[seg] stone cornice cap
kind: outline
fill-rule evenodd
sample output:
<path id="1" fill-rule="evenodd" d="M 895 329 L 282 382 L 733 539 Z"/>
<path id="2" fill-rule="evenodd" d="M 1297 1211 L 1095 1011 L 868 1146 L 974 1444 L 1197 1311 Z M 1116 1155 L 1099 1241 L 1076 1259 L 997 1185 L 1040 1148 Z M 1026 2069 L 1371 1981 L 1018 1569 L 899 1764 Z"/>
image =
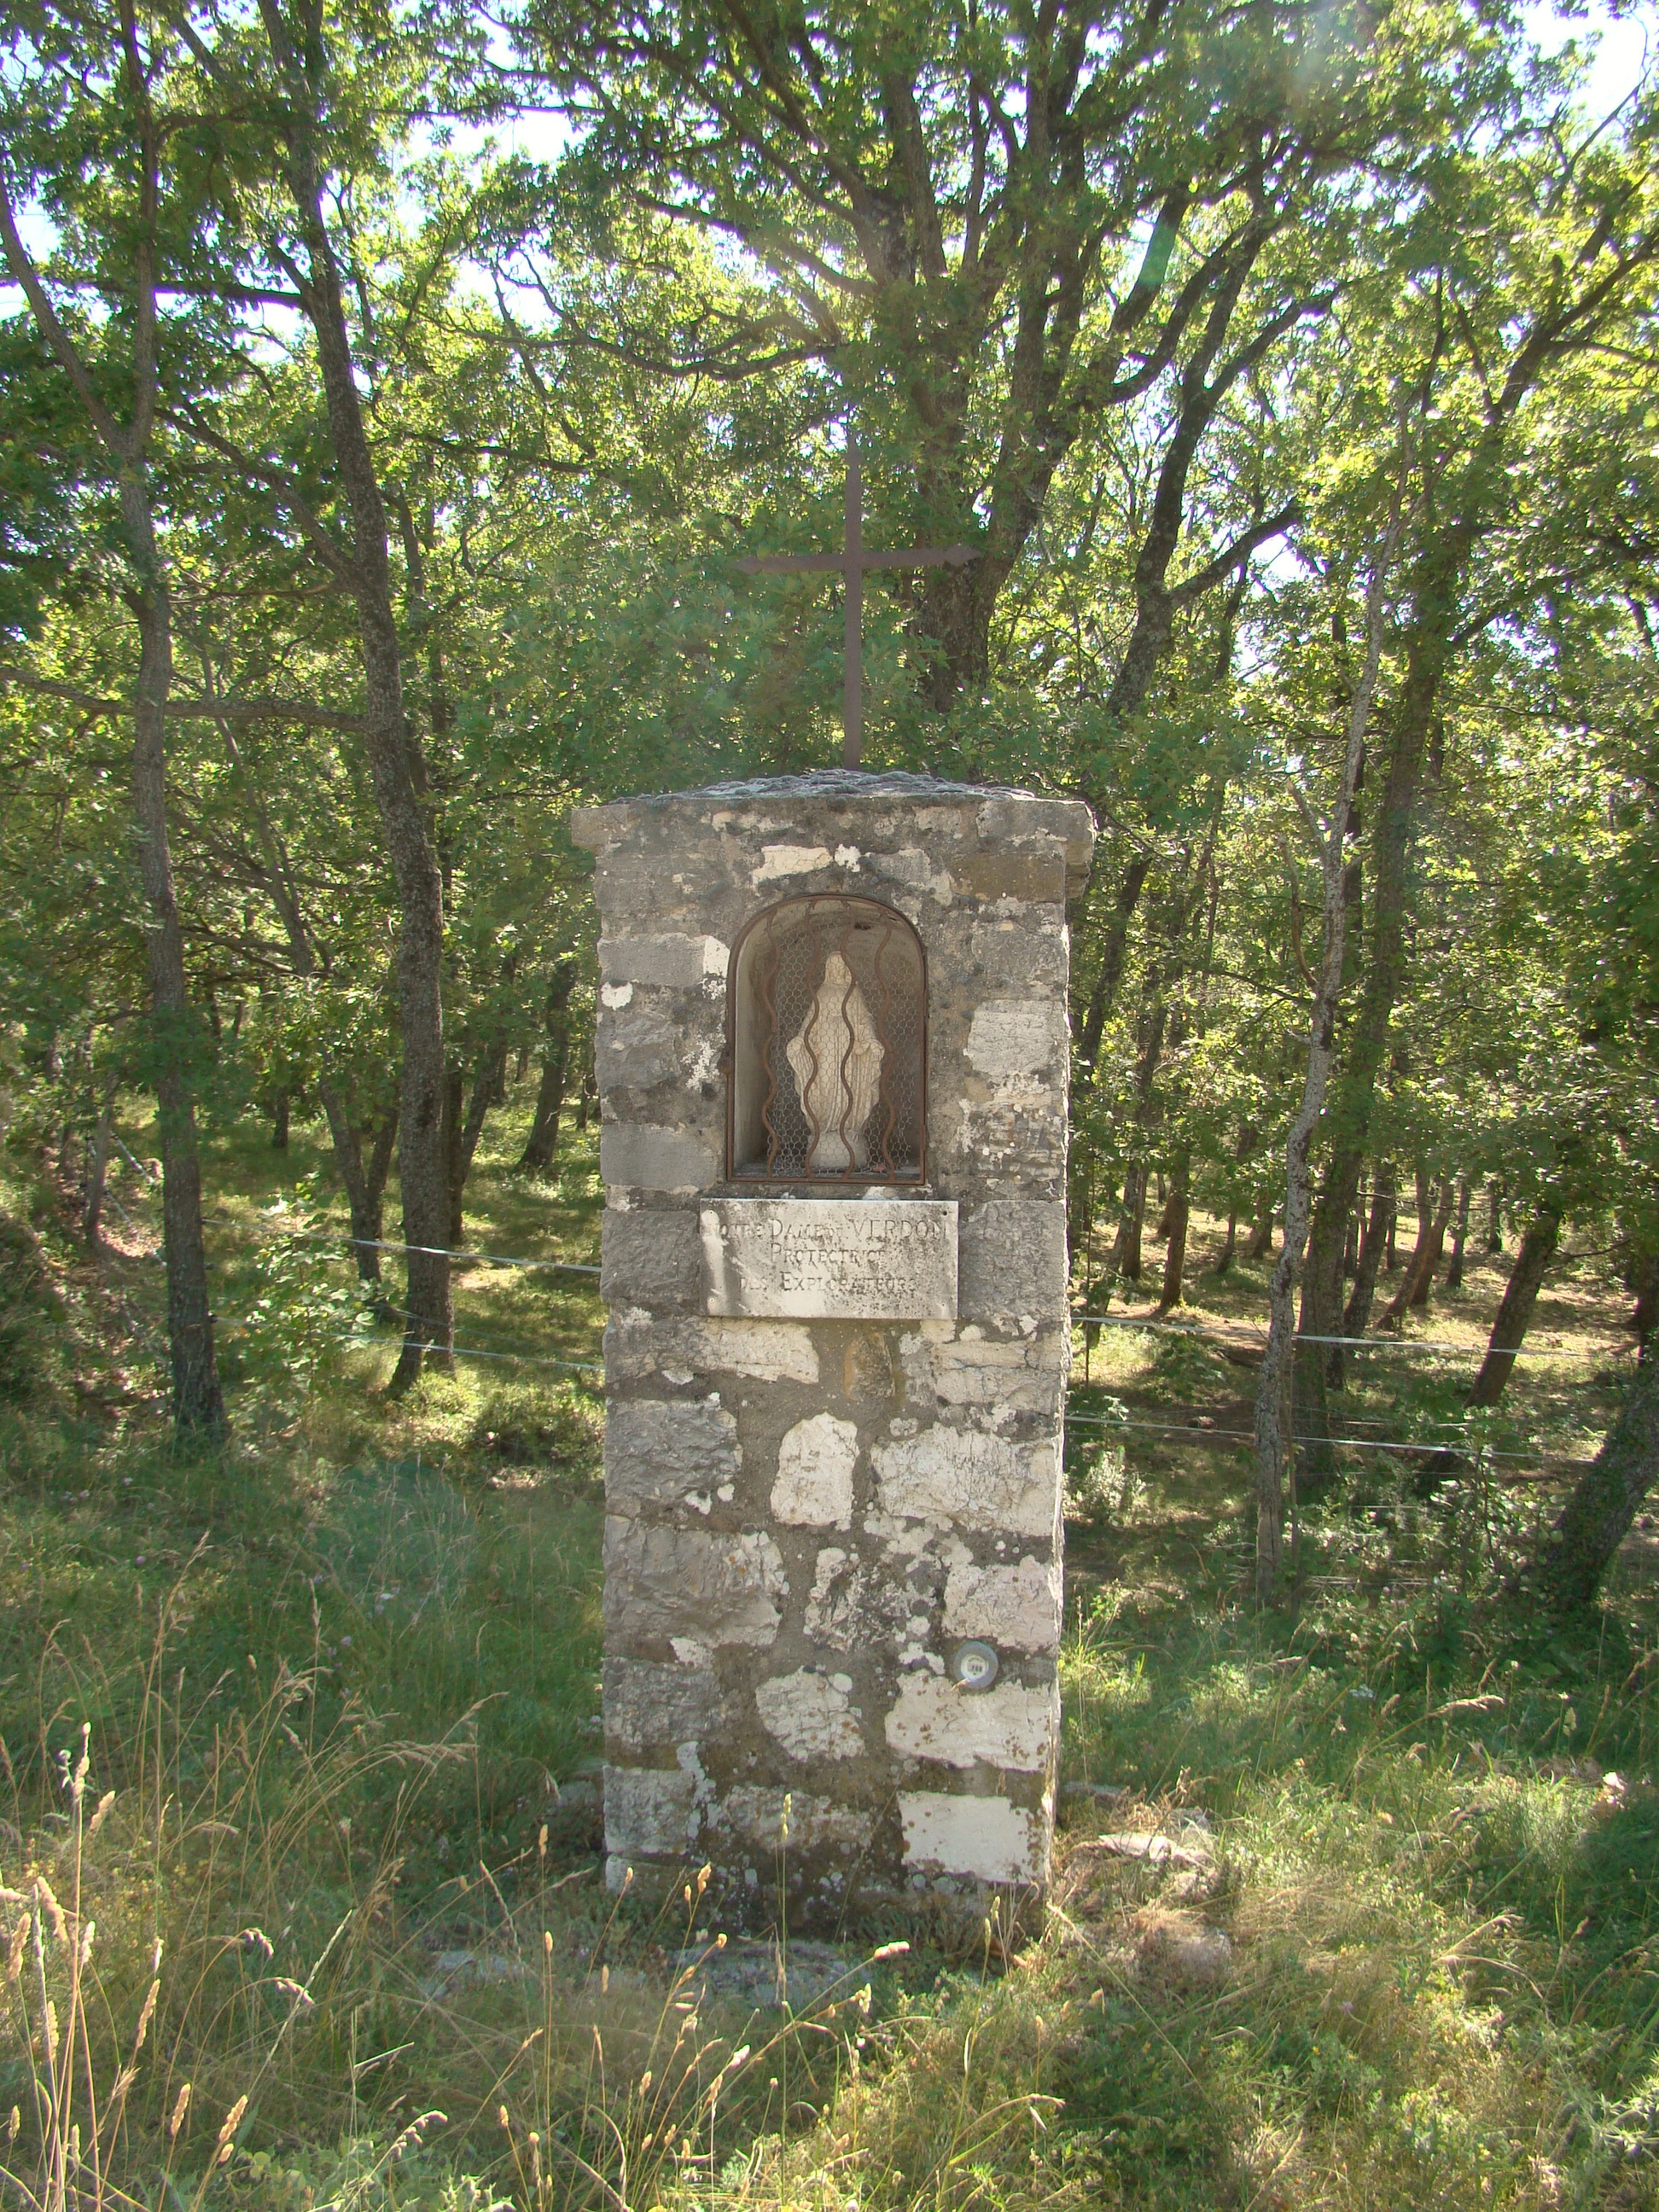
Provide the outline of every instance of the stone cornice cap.
<path id="1" fill-rule="evenodd" d="M 1020 843 L 1028 839 L 1054 839 L 1064 847 L 1070 896 L 1082 889 L 1097 834 L 1092 815 L 1083 801 L 1053 798 L 1017 788 L 971 784 L 899 770 L 866 771 L 830 769 L 805 774 L 726 781 L 690 790 L 641 795 L 574 809 L 568 821 L 572 842 L 596 853 L 610 848 L 633 832 L 670 813 L 714 828 L 714 819 L 749 805 L 799 808 L 805 821 L 819 808 L 830 816 L 884 800 L 900 810 L 972 811 L 979 835 L 988 842 Z"/>

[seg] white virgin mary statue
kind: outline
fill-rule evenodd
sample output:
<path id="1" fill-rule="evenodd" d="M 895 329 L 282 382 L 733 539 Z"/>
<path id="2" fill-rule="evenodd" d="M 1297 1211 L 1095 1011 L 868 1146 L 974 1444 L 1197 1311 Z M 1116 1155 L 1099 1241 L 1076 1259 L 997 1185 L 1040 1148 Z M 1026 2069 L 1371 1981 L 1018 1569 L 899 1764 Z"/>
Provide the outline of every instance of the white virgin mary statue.
<path id="1" fill-rule="evenodd" d="M 868 1157 L 864 1129 L 878 1102 L 884 1051 L 866 1003 L 842 952 L 830 952 L 819 988 L 799 1030 L 784 1048 L 810 1127 L 817 1132 L 806 1160 L 808 1173 L 839 1173 L 864 1164 Z"/>

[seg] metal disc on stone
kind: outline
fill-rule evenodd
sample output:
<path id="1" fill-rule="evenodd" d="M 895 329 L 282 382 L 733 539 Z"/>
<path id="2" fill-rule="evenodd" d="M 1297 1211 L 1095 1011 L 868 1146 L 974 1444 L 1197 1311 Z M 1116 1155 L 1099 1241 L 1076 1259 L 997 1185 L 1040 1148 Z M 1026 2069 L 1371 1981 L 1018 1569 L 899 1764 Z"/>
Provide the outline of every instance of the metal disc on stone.
<path id="1" fill-rule="evenodd" d="M 958 1645 L 951 1656 L 950 1668 L 951 1677 L 963 1690 L 970 1692 L 987 1691 L 994 1685 L 1000 1671 L 1000 1660 L 995 1648 L 989 1643 L 978 1639 L 969 1639 Z"/>

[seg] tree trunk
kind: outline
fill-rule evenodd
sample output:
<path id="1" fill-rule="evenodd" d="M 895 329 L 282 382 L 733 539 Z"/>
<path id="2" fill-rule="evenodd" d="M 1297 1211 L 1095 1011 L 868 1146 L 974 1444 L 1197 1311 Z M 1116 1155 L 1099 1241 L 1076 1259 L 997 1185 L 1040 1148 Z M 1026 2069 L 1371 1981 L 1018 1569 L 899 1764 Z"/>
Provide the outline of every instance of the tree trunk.
<path id="1" fill-rule="evenodd" d="M 271 1150 L 286 1152 L 289 1146 L 289 1095 L 287 1088 L 276 1091 L 272 1101 L 272 1121 Z"/>
<path id="2" fill-rule="evenodd" d="M 1038 333 L 1066 326 L 1065 292 L 1027 296 L 1014 339 L 1012 400 L 1018 428 L 1006 415 L 992 479 L 989 544 L 981 558 L 963 567 L 929 570 L 915 627 L 933 649 L 919 655 L 923 699 L 939 712 L 949 712 L 963 696 L 982 694 L 988 666 L 988 633 L 997 594 L 1040 520 L 1052 476 L 1089 416 L 1057 404 L 1061 381 L 1042 359 L 1054 340 Z M 1120 726 L 1143 704 L 1174 635 L 1177 615 L 1204 590 L 1230 580 L 1234 567 L 1218 565 L 1172 586 L 1168 574 L 1182 541 L 1188 481 L 1213 417 L 1275 335 L 1291 327 L 1305 309 L 1293 302 L 1243 345 L 1230 343 L 1234 310 L 1276 226 L 1267 211 L 1247 227 L 1206 296 L 1207 306 L 1178 378 L 1174 423 L 1146 510 L 1147 523 L 1134 562 L 1135 620 L 1105 708 L 1109 723 Z M 1158 267 L 1142 298 L 1154 297 L 1189 198 L 1181 187 L 1161 212 L 1144 250 L 1140 283 Z M 967 511 L 966 469 L 959 463 L 956 482 L 938 486 Z M 1055 51 L 1050 62 L 1056 85 L 1067 65 Z M 949 443 L 965 456 L 973 449 L 959 430 Z M 1032 33 L 1043 49 L 1055 38 L 1053 28 Z M 908 318 L 915 311 L 908 301 L 898 312 Z M 1273 534 L 1265 523 L 1254 543 Z"/>
<path id="3" fill-rule="evenodd" d="M 111 1080 L 100 1106 L 92 1144 L 88 1150 L 86 1188 L 81 1226 L 82 1240 L 94 1253 L 100 1247 L 102 1211 L 106 1185 L 108 1155 L 112 1135 L 118 1079 Z"/>
<path id="4" fill-rule="evenodd" d="M 448 1232 L 451 1250 L 459 1250 L 464 1243 L 463 1196 L 489 1109 L 502 1102 L 506 1095 L 506 1070 L 509 1047 L 507 1036 L 501 1034 L 481 1053 L 475 1072 L 471 1101 L 464 1116 L 460 1114 L 461 1079 L 459 1071 L 454 1077 L 455 1126 L 449 1152 L 451 1177 Z"/>
<path id="5" fill-rule="evenodd" d="M 1266 1201 L 1247 1246 L 1245 1258 L 1249 1261 L 1255 1261 L 1271 1254 L 1275 1221 L 1275 1211 L 1272 1201 Z"/>
<path id="6" fill-rule="evenodd" d="M 393 605 L 386 509 L 365 422 L 338 266 L 324 215 L 319 142 L 332 101 L 324 43 L 302 30 L 291 32 L 277 0 L 260 0 L 260 16 L 291 107 L 286 119 L 288 180 L 307 263 L 300 298 L 315 336 L 334 459 L 351 520 L 351 556 L 333 555 L 329 564 L 355 600 L 364 684 L 363 744 L 399 899 L 398 975 L 403 1053 L 398 1146 L 407 1273 L 405 1336 L 389 1390 L 398 1395 L 413 1384 L 428 1357 L 452 1364 L 453 1308 L 449 1262 L 445 1255 L 449 1214 L 443 1107 L 445 1073 L 441 992 L 444 921 L 441 878 L 432 842 L 422 757 L 404 713 L 399 639 Z"/>
<path id="7" fill-rule="evenodd" d="M 444 1242 L 453 1253 L 459 1248 L 458 1219 L 460 1206 L 459 1188 L 461 1176 L 459 1163 L 465 1115 L 465 1071 L 461 1066 L 451 1065 L 446 1071 L 443 1091 L 442 1120 L 447 1198 Z"/>
<path id="8" fill-rule="evenodd" d="M 1637 1335 L 1639 1358 L 1647 1358 L 1650 1340 L 1659 1316 L 1659 1253 L 1656 1253 L 1650 1265 L 1632 1316 L 1632 1326 Z"/>
<path id="9" fill-rule="evenodd" d="M 364 1164 L 360 1133 L 352 1123 L 341 1094 L 331 1079 L 319 1076 L 318 1088 L 348 1204 L 354 1256 L 360 1282 L 378 1286 L 381 1281 L 380 1245 L 382 1240 L 382 1200 L 397 1131 L 397 1114 L 385 1115 L 375 1133 L 369 1163 Z"/>
<path id="10" fill-rule="evenodd" d="M 1435 1272 L 1443 1254 L 1446 1231 L 1451 1220 L 1455 1200 L 1455 1188 L 1450 1177 L 1443 1178 L 1438 1202 L 1431 1234 L 1430 1249 L 1423 1263 L 1417 1270 L 1418 1279 L 1412 1291 L 1410 1303 L 1413 1307 L 1426 1307 Z"/>
<path id="11" fill-rule="evenodd" d="M 1159 1218 L 1152 1237 L 1155 1243 L 1166 1242 L 1172 1233 L 1177 1188 L 1173 1179 L 1166 1188 L 1161 1171 L 1157 1177 L 1157 1194 L 1160 1206 Z"/>
<path id="12" fill-rule="evenodd" d="M 1396 1173 L 1392 1161 L 1377 1163 L 1369 1216 L 1362 1239 L 1353 1291 L 1343 1313 L 1340 1334 L 1356 1339 L 1367 1332 L 1382 1259 L 1395 1212 Z M 1343 1346 L 1329 1347 L 1333 1357 L 1327 1365 L 1328 1381 L 1334 1387 L 1342 1387 L 1345 1363 Z"/>
<path id="13" fill-rule="evenodd" d="M 563 1103 L 569 1047 L 569 1000 L 576 975 L 576 961 L 568 956 L 555 963 L 550 981 L 546 1013 L 546 1038 L 540 1084 L 532 1128 L 518 1164 L 520 1170 L 544 1174 L 550 1167 L 556 1152 L 559 1121 Z"/>
<path id="14" fill-rule="evenodd" d="M 1501 1188 L 1495 1180 L 1487 1185 L 1487 1201 L 1488 1213 L 1486 1241 L 1487 1251 L 1494 1254 L 1501 1252 L 1503 1249 L 1501 1211 Z"/>
<path id="15" fill-rule="evenodd" d="M 1164 1042 L 1168 1017 L 1162 975 L 1155 965 L 1146 978 L 1146 1000 L 1141 1019 L 1142 1044 L 1136 1074 L 1136 1100 L 1133 1124 L 1135 1138 L 1145 1146 L 1152 1126 L 1154 1085 Z M 1122 1211 L 1113 1262 L 1115 1273 L 1137 1282 L 1141 1274 L 1144 1217 L 1151 1168 L 1144 1160 L 1130 1169 L 1126 1178 Z"/>
<path id="16" fill-rule="evenodd" d="M 1364 1217 L 1364 1194 L 1362 1188 L 1357 1198 L 1354 1209 L 1349 1217 L 1344 1243 L 1341 1265 L 1342 1278 L 1345 1281 L 1355 1276 L 1358 1271 L 1359 1241 Z"/>
<path id="17" fill-rule="evenodd" d="M 1136 853 L 1127 863 L 1114 901 L 1112 914 L 1103 945 L 1101 960 L 1081 1028 L 1077 1056 L 1079 1090 L 1088 1088 L 1094 1080 L 1104 1024 L 1115 1003 L 1121 980 L 1130 926 L 1152 863 L 1152 854 Z"/>
<path id="18" fill-rule="evenodd" d="M 382 1201 L 398 1128 L 398 1113 L 381 1115 L 368 1168 L 363 1162 L 361 1134 L 352 1120 L 343 1094 L 329 1073 L 319 1073 L 318 1093 L 330 1133 L 335 1162 L 347 1199 L 355 1261 L 360 1282 L 379 1287 L 381 1280 Z M 295 975 L 307 978 L 327 973 L 327 957 L 319 947 L 303 908 L 290 856 L 263 799 L 257 778 L 247 775 L 233 724 L 221 717 L 219 726 L 227 756 L 252 815 L 264 866 L 264 885 L 283 927 Z"/>
<path id="19" fill-rule="evenodd" d="M 1395 489 L 1386 532 L 1373 553 L 1366 595 L 1366 642 L 1363 665 L 1350 697 L 1341 781 L 1328 828 L 1320 837 L 1323 930 L 1321 957 L 1310 1017 L 1302 1096 L 1286 1141 L 1284 1243 L 1269 1282 L 1269 1328 L 1255 1407 L 1257 1510 L 1255 1550 L 1257 1601 L 1266 1606 L 1275 1595 L 1282 1571 L 1285 1477 L 1290 1476 L 1292 1516 L 1295 1511 L 1297 1444 L 1294 1414 L 1297 1374 L 1310 1368 L 1322 1385 L 1322 1357 L 1317 1346 L 1296 1348 L 1295 1297 L 1313 1219 L 1313 1179 L 1310 1156 L 1334 1066 L 1336 1018 L 1344 981 L 1349 904 L 1345 893 L 1345 847 L 1380 669 L 1388 578 L 1398 542 L 1405 486 Z M 1330 1447 L 1321 1440 L 1311 1448 L 1310 1473 L 1323 1477 Z"/>
<path id="20" fill-rule="evenodd" d="M 1506 494 L 1504 461 L 1509 425 L 1550 356 L 1550 341 L 1540 324 L 1520 347 L 1458 480 L 1442 475 L 1436 490 L 1440 509 L 1435 526 L 1421 530 L 1405 597 L 1412 611 L 1404 630 L 1402 678 L 1387 723 L 1388 745 L 1373 832 L 1369 964 L 1346 1043 L 1346 1060 L 1328 1112 L 1332 1150 L 1310 1232 L 1310 1273 L 1323 1286 L 1332 1279 L 1331 1247 L 1339 1249 L 1357 1191 L 1394 1012 L 1405 981 L 1411 856 L 1429 734 L 1437 723 L 1442 684 L 1455 649 L 1471 556 Z M 1394 1265 L 1394 1237 L 1390 1228 L 1389 1264 Z"/>
<path id="21" fill-rule="evenodd" d="M 1474 1407 L 1488 1407 L 1496 1403 L 1502 1395 L 1530 1323 L 1540 1290 L 1559 1240 L 1561 1220 L 1559 1210 L 1547 1204 L 1540 1206 L 1525 1231 L 1492 1331 L 1487 1352 L 1468 1401 Z"/>
<path id="22" fill-rule="evenodd" d="M 201 1180 L 191 1078 L 200 1018 L 190 1005 L 167 823 L 166 718 L 173 663 L 169 582 L 158 544 L 149 490 L 149 448 L 159 388 L 156 242 L 161 132 L 151 105 L 149 77 L 131 14 L 123 19 L 125 93 L 137 125 L 139 214 L 131 255 L 132 368 L 126 420 L 117 419 L 60 322 L 17 231 L 9 198 L 0 183 L 0 235 L 12 274 L 118 471 L 119 510 L 131 580 L 123 593 L 138 629 L 140 650 L 135 694 L 131 784 L 139 873 L 149 913 L 145 933 L 163 1182 L 162 1206 L 173 1415 L 178 1431 L 210 1441 L 222 1435 L 226 1421 L 216 1357 L 201 1206 Z"/>
<path id="23" fill-rule="evenodd" d="M 1122 1210 L 1112 1265 L 1115 1275 L 1138 1283 L 1142 1272 L 1142 1237 L 1148 1172 L 1145 1164 L 1131 1166 L 1126 1177 Z"/>
<path id="24" fill-rule="evenodd" d="M 1235 1255 L 1237 1239 L 1237 1210 L 1230 1210 L 1224 1243 L 1210 1273 L 1218 1277 L 1224 1276 L 1230 1270 Z"/>
<path id="25" fill-rule="evenodd" d="M 1592 1464 L 1583 1472 L 1532 1567 L 1520 1580 L 1521 1592 L 1558 1615 L 1583 1609 L 1591 1604 L 1643 1502 L 1659 1477 L 1659 1360 L 1649 1358 L 1638 1368 L 1615 1425 L 1606 1437 Z"/>
<path id="26" fill-rule="evenodd" d="M 131 595 L 142 635 L 133 769 L 134 806 L 139 830 L 139 863 L 151 917 L 146 933 L 154 1025 L 160 1148 L 163 1170 L 163 1224 L 174 1421 L 181 1431 L 216 1438 L 225 1429 L 223 1401 L 216 1366 L 203 1225 L 200 1165 L 190 1074 L 196 1024 L 187 994 L 181 926 L 175 896 L 167 817 L 164 727 L 172 663 L 169 605 L 157 562 L 148 584 Z M 129 532 L 140 535 L 150 529 L 147 500 L 137 483 L 123 484 L 123 506 L 133 509 Z"/>
<path id="27" fill-rule="evenodd" d="M 1471 1185 L 1468 1178 L 1465 1176 L 1459 1180 L 1457 1217 L 1451 1258 L 1448 1269 L 1445 1288 L 1449 1291 L 1461 1288 L 1464 1274 L 1466 1247 L 1471 1201 Z"/>
<path id="28" fill-rule="evenodd" d="M 1439 1257 L 1453 1206 L 1453 1187 L 1449 1178 L 1443 1180 L 1437 1206 L 1422 1204 L 1423 1183 L 1420 1177 L 1419 1227 L 1411 1258 L 1399 1285 L 1378 1322 L 1379 1329 L 1396 1326 L 1409 1307 L 1425 1304 L 1435 1267 Z"/>
<path id="29" fill-rule="evenodd" d="M 1182 1303 L 1184 1264 L 1190 1213 L 1188 1190 L 1189 1159 L 1182 1153 L 1173 1166 L 1165 1212 L 1168 1239 L 1158 1313 L 1166 1314 Z"/>

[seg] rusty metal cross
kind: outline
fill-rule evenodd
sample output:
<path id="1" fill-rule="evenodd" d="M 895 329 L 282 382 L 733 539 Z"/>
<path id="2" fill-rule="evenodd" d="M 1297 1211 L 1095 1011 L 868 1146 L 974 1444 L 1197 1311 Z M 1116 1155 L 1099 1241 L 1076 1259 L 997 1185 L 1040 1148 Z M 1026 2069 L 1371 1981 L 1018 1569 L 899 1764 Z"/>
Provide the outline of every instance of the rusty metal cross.
<path id="1" fill-rule="evenodd" d="M 854 769 L 860 763 L 862 732 L 861 683 L 861 627 L 864 571 L 879 568 L 901 568 L 945 564 L 960 567 L 976 557 L 974 549 L 963 545 L 869 552 L 863 546 L 861 473 L 856 439 L 850 422 L 846 429 L 845 542 L 842 553 L 816 555 L 757 556 L 738 560 L 737 567 L 750 573 L 814 571 L 842 573 L 845 580 L 845 621 L 843 719 L 843 766 Z"/>

